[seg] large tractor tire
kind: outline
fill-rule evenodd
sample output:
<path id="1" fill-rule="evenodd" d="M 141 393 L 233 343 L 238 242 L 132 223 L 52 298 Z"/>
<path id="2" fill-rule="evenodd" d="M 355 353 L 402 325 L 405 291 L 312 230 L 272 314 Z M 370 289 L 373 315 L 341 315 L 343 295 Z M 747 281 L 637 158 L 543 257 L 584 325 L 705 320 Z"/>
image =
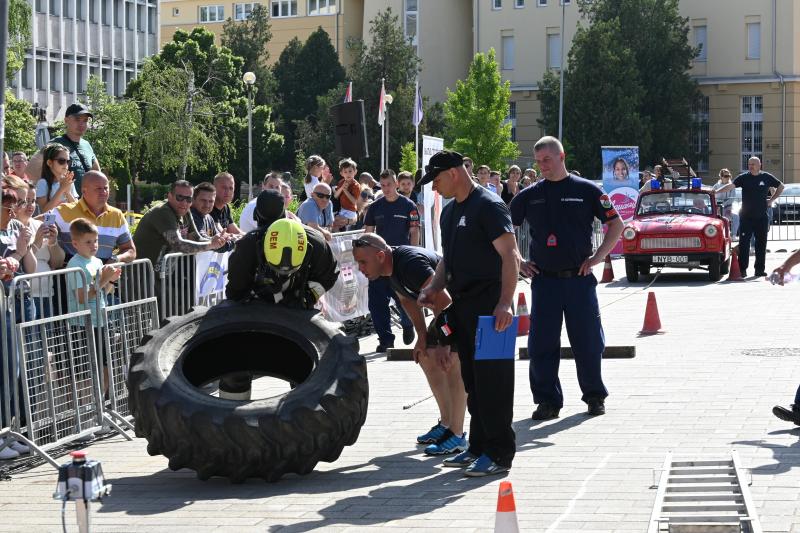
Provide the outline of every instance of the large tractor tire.
<path id="1" fill-rule="evenodd" d="M 187 315 L 170 319 L 163 327 L 153 332 L 132 355 L 128 380 L 131 406 L 137 436 L 147 438 L 149 455 L 165 454 L 171 469 L 190 468 L 203 480 L 216 476 L 228 477 L 232 482 L 242 482 L 252 476 L 275 482 L 286 473 L 308 474 L 319 461 L 332 462 L 339 457 L 344 447 L 355 443 L 367 414 L 368 390 L 366 361 L 359 354 L 357 340 L 342 334 L 335 324 L 325 321 L 318 312 L 291 309 L 258 302 L 244 303 L 224 302 L 212 308 L 199 307 Z M 241 401 L 217 398 L 200 389 L 223 376 L 242 372 L 280 378 L 297 385 L 288 392 L 264 399 Z"/>

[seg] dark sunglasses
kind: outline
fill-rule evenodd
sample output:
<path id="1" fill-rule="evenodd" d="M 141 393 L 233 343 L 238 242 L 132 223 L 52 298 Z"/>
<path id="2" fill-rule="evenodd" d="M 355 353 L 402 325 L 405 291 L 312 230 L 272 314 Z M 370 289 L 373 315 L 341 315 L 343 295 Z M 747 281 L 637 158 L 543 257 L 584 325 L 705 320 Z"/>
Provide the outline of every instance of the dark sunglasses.
<path id="1" fill-rule="evenodd" d="M 187 196 L 175 194 L 175 199 L 176 197 L 177 202 L 192 202 L 192 196 Z"/>
<path id="2" fill-rule="evenodd" d="M 379 249 L 371 243 L 365 239 L 364 239 L 360 237 L 353 240 L 352 243 L 353 248 L 373 247 L 374 248 Z"/>
<path id="3" fill-rule="evenodd" d="M 55 161 L 62 165 L 65 164 L 69 163 L 70 160 L 67 158 L 56 158 L 52 160 Z"/>
<path id="4" fill-rule="evenodd" d="M 373 195 L 365 191 L 362 191 L 360 195 L 362 199 L 373 199 L 374 197 Z"/>
<path id="5" fill-rule="evenodd" d="M 730 174 L 723 174 L 722 177 L 727 177 L 729 178 L 733 176 Z"/>
<path id="6" fill-rule="evenodd" d="M 322 193 L 314 192 L 314 195 L 321 199 L 330 199 L 332 195 L 330 194 L 326 194 Z"/>

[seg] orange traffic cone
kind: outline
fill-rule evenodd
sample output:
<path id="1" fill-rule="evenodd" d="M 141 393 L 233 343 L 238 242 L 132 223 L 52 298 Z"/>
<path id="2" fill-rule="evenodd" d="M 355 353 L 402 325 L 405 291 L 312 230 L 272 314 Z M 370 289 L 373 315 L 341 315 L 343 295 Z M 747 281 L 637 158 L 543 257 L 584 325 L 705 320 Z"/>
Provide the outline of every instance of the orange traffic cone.
<path id="1" fill-rule="evenodd" d="M 655 334 L 659 332 L 661 328 L 661 324 L 656 300 L 655 293 L 651 291 L 649 292 L 643 326 L 639 334 Z"/>
<path id="2" fill-rule="evenodd" d="M 732 251 L 730 261 L 731 261 L 730 266 L 728 281 L 741 281 L 744 279 L 741 272 L 738 260 L 738 254 L 735 248 Z"/>
<path id="3" fill-rule="evenodd" d="M 520 530 L 516 513 L 515 503 L 511 481 L 502 481 L 499 488 L 495 526 L 494 533 L 519 533 Z"/>
<path id="4" fill-rule="evenodd" d="M 530 328 L 530 317 L 526 302 L 525 296 L 523 292 L 520 292 L 518 298 L 517 306 L 518 326 L 517 336 L 521 336 L 528 335 Z"/>
<path id="5" fill-rule="evenodd" d="M 614 277 L 613 268 L 610 255 L 606 255 L 605 261 L 601 283 L 608 283 L 614 281 Z"/>

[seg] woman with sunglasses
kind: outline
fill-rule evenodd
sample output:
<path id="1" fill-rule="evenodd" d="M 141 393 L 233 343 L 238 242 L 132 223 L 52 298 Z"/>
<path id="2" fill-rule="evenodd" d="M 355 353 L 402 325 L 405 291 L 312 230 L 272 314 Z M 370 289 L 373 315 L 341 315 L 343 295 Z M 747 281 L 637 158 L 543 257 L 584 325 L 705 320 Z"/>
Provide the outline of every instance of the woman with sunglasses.
<path id="1" fill-rule="evenodd" d="M 78 195 L 74 183 L 74 174 L 69 169 L 69 151 L 63 145 L 56 143 L 50 143 L 43 150 L 42 178 L 37 182 L 36 198 L 42 212 L 47 212 L 63 203 L 77 201 Z"/>

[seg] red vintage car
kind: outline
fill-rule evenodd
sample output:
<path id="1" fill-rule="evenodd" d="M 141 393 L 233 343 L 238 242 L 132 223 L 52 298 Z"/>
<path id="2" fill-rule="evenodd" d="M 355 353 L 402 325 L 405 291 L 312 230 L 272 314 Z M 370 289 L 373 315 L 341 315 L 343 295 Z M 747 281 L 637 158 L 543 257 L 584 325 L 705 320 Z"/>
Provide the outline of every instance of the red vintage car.
<path id="1" fill-rule="evenodd" d="M 638 199 L 634 216 L 623 231 L 623 249 L 628 280 L 636 282 L 640 274 L 648 275 L 652 267 L 707 268 L 711 281 L 717 281 L 729 270 L 731 258 L 731 246 L 730 223 L 718 210 L 713 191 L 699 188 L 687 189 L 643 191 Z"/>

